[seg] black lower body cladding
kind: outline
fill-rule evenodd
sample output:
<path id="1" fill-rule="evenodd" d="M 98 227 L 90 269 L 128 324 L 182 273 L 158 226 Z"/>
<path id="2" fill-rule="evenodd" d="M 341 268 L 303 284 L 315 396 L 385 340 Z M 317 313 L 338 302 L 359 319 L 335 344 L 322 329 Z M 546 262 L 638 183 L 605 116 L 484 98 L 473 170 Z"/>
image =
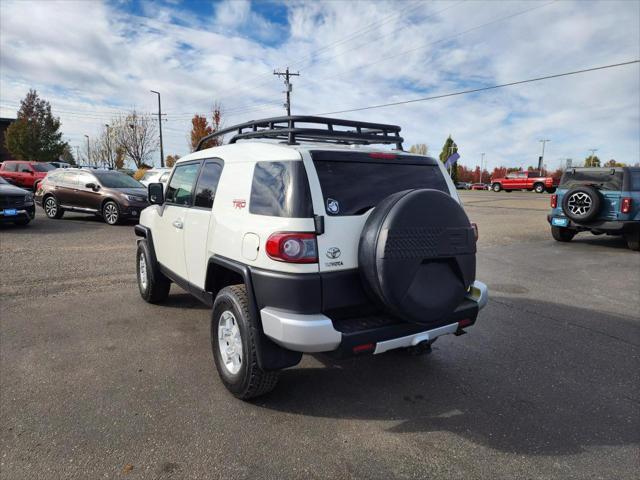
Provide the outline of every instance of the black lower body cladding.
<path id="1" fill-rule="evenodd" d="M 364 285 L 371 296 L 388 310 L 401 318 L 418 323 L 433 323 L 450 315 L 463 300 L 467 290 L 475 279 L 475 259 L 476 247 L 473 229 L 462 207 L 447 194 L 435 190 L 422 189 L 399 192 L 388 197 L 376 207 L 365 223 L 359 246 L 359 265 Z"/>

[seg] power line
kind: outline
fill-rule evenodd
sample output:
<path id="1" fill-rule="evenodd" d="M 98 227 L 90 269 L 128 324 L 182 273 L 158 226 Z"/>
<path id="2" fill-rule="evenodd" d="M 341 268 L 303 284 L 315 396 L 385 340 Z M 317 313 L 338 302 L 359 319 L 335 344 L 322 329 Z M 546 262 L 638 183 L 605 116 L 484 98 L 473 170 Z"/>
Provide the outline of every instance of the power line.
<path id="1" fill-rule="evenodd" d="M 351 109 L 315 114 L 318 115 L 329 115 L 361 111 L 413 103 L 450 97 L 513 86 L 523 84 L 536 82 L 544 80 L 579 74 L 640 63 L 640 59 L 635 60 L 585 69 L 522 80 L 501 84 L 438 95 L 434 96 L 424 97 L 408 100 L 375 105 Z"/>

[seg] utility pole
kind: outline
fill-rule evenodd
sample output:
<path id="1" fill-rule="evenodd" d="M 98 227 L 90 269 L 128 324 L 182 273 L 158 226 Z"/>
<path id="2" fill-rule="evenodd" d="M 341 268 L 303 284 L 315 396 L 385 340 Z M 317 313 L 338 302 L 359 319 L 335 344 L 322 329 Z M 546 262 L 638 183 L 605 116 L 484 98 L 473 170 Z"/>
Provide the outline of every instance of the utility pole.
<path id="1" fill-rule="evenodd" d="M 480 173 L 479 179 L 479 183 L 482 183 L 483 168 L 485 153 L 481 153 Z"/>
<path id="2" fill-rule="evenodd" d="M 538 171 L 541 171 L 542 169 L 544 156 L 545 148 L 546 143 L 552 141 L 548 139 L 542 139 L 538 141 L 542 143 L 542 153 L 540 157 L 539 158 L 538 167 Z"/>
<path id="3" fill-rule="evenodd" d="M 279 77 L 284 76 L 285 78 L 284 84 L 285 84 L 286 103 L 285 102 L 284 106 L 287 112 L 287 116 L 291 116 L 291 105 L 290 96 L 292 89 L 292 85 L 290 82 L 290 76 L 300 76 L 299 72 L 297 73 L 290 73 L 288 66 L 284 72 L 279 72 L 274 70 L 273 74 Z"/>
<path id="4" fill-rule="evenodd" d="M 163 141 L 162 130 L 162 124 L 161 101 L 161 96 L 159 92 L 151 90 L 151 93 L 155 93 L 158 97 L 158 118 L 159 126 L 160 148 L 160 167 L 164 167 Z"/>
<path id="5" fill-rule="evenodd" d="M 76 165 L 79 165 L 80 159 L 80 148 L 77 144 L 75 147 L 76 151 Z"/>
<path id="6" fill-rule="evenodd" d="M 106 139 L 107 141 L 107 146 L 106 144 L 107 150 L 107 157 L 109 162 L 111 162 L 111 145 L 110 128 L 109 124 L 105 124 L 107 137 Z M 103 168 L 105 167 L 105 163 L 103 158 Z"/>
<path id="7" fill-rule="evenodd" d="M 90 143 L 89 136 L 85 134 L 84 136 L 86 137 L 87 141 L 87 163 L 89 166 L 91 161 L 90 158 Z"/>

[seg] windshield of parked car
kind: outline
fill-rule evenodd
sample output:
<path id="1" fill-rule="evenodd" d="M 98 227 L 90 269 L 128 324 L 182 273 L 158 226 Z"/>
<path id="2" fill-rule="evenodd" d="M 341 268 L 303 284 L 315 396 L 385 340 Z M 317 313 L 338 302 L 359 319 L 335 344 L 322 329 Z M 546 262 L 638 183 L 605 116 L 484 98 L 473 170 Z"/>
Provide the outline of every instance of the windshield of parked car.
<path id="1" fill-rule="evenodd" d="M 325 202 L 326 214 L 341 216 L 362 214 L 374 207 L 382 200 L 392 194 L 404 190 L 422 188 L 434 189 L 449 193 L 447 184 L 438 166 L 428 159 L 419 157 L 409 157 L 405 160 L 392 158 L 382 161 L 372 159 L 366 154 L 354 155 L 348 160 L 332 160 L 330 155 L 323 152 L 319 157 L 318 153 L 313 156 Z"/>
<path id="2" fill-rule="evenodd" d="M 613 171 L 609 169 L 604 169 L 600 171 L 592 171 L 570 170 L 565 171 L 560 182 L 560 186 L 567 189 L 579 185 L 591 185 L 606 191 L 620 191 L 622 187 L 623 175 L 623 171 Z"/>
<path id="3" fill-rule="evenodd" d="M 35 171 L 40 172 L 45 172 L 53 170 L 57 169 L 56 168 L 56 167 L 48 163 L 33 163 L 35 164 L 31 164 L 31 166 Z"/>
<path id="4" fill-rule="evenodd" d="M 94 171 L 91 172 L 99 181 L 103 187 L 110 188 L 140 188 L 144 189 L 145 187 L 139 182 L 125 174 L 115 171 Z"/>

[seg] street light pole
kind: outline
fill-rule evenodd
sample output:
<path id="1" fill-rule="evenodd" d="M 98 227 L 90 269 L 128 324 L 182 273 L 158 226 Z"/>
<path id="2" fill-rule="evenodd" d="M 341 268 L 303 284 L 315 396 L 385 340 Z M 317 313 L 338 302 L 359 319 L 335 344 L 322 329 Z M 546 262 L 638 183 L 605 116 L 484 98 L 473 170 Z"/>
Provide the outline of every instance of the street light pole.
<path id="1" fill-rule="evenodd" d="M 479 183 L 482 183 L 483 168 L 485 153 L 481 153 L 481 159 L 480 170 Z"/>
<path id="2" fill-rule="evenodd" d="M 158 97 L 158 120 L 159 126 L 160 148 L 160 167 L 164 167 L 163 141 L 162 130 L 162 125 L 161 100 L 161 96 L 159 92 L 151 90 L 151 93 L 155 93 Z"/>
<path id="3" fill-rule="evenodd" d="M 539 172 L 540 170 L 541 172 L 543 163 L 544 157 L 545 147 L 546 143 L 552 141 L 548 139 L 542 139 L 538 141 L 542 143 L 542 153 L 539 159 L 538 168 Z"/>
<path id="4" fill-rule="evenodd" d="M 85 134 L 84 136 L 86 137 L 87 141 L 87 162 L 90 166 L 91 159 L 90 161 L 90 143 L 89 136 Z"/>
<path id="5" fill-rule="evenodd" d="M 76 164 L 79 165 L 80 159 L 80 147 L 77 145 L 75 146 L 76 150 Z"/>
<path id="6" fill-rule="evenodd" d="M 107 146 L 107 157 L 109 162 L 111 162 L 111 150 L 110 145 L 111 147 L 110 127 L 109 124 L 105 124 L 107 137 L 106 136 L 107 143 L 106 148 Z M 104 167 L 104 161 L 103 159 L 103 169 Z"/>

